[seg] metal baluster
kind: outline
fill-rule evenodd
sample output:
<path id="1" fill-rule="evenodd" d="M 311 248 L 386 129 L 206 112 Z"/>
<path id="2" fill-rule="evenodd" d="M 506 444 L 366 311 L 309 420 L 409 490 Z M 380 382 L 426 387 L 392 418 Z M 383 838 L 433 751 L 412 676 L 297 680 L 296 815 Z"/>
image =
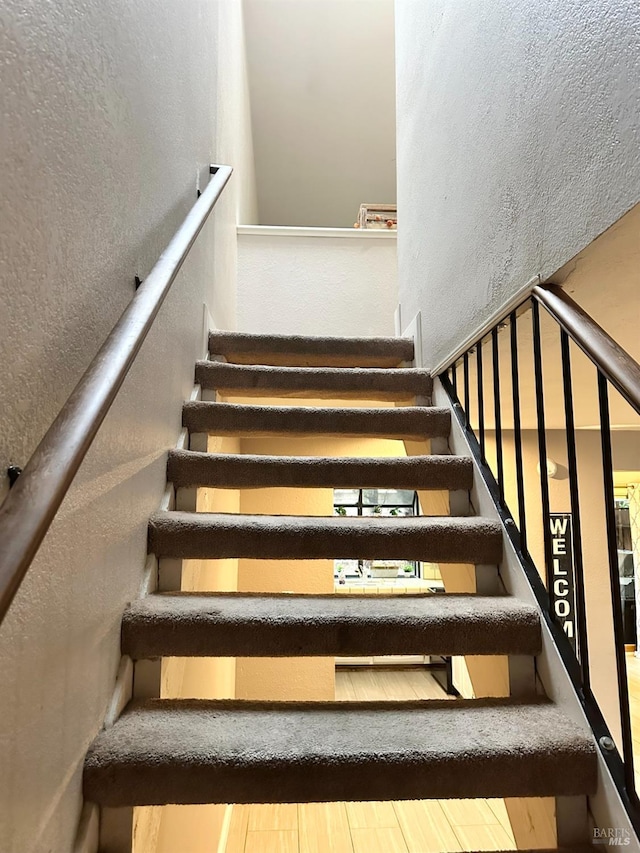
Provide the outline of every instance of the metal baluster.
<path id="1" fill-rule="evenodd" d="M 502 432 L 501 402 L 500 389 L 499 355 L 498 332 L 497 326 L 492 329 L 491 335 L 492 343 L 493 377 L 494 391 L 494 406 L 497 472 L 497 479 L 499 490 L 501 503 L 505 506 L 504 489 L 504 474 Z"/>
<path id="2" fill-rule="evenodd" d="M 576 444 L 570 352 L 569 335 L 562 329 L 560 333 L 561 346 L 567 449 L 571 508 L 572 516 L 572 541 L 574 561 L 579 656 L 581 668 L 583 691 L 590 692 L 590 680 L 589 657 L 586 616 L 584 572 L 582 543 Z"/>
<path id="3" fill-rule="evenodd" d="M 452 384 L 454 392 L 457 398 L 457 364 L 458 363 L 454 362 L 451 368 L 452 372 Z"/>
<path id="4" fill-rule="evenodd" d="M 526 508 L 522 440 L 518 354 L 517 323 L 516 311 L 510 313 L 510 337 L 512 392 L 514 420 L 514 437 L 518 500 L 518 511 L 521 549 L 525 554 L 527 550 L 526 539 Z"/>
<path id="5" fill-rule="evenodd" d="M 470 429 L 470 402 L 469 379 L 469 367 L 468 352 L 465 352 L 463 359 L 464 389 L 465 422 L 467 429 Z"/>
<path id="6" fill-rule="evenodd" d="M 477 379 L 478 418 L 479 440 L 481 451 L 481 458 L 482 462 L 486 462 L 485 447 L 485 429 L 484 406 L 483 371 L 482 354 L 482 338 L 476 345 Z"/>
<path id="7" fill-rule="evenodd" d="M 544 399 L 539 307 L 535 299 L 532 303 L 532 315 L 534 366 L 537 417 L 540 478 L 545 564 L 544 568 L 547 588 L 550 598 L 550 605 L 553 613 L 553 591 L 550 576 L 552 561 L 550 527 L 550 504 L 547 465 L 546 432 L 544 406 Z"/>
<path id="8" fill-rule="evenodd" d="M 637 800 L 634 775 L 632 733 L 630 717 L 629 698 L 624 642 L 623 622 L 617 550 L 613 477 L 609 406 L 607 381 L 604 375 L 598 369 L 598 388 L 603 471 L 603 483 L 609 564 L 610 583 L 614 626 L 614 636 L 623 749 L 625 781 L 629 795 Z"/>

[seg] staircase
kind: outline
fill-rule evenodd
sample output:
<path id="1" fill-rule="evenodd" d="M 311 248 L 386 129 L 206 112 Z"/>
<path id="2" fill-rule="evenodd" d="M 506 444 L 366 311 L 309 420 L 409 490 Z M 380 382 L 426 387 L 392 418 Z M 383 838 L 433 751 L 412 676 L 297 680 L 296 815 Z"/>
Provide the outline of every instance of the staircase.
<path id="1" fill-rule="evenodd" d="M 597 758 L 592 736 L 541 694 L 531 662 L 541 649 L 541 623 L 537 609 L 504 594 L 497 569 L 502 559 L 502 529 L 497 522 L 467 515 L 409 518 L 236 515 L 171 510 L 154 514 L 149 523 L 149 550 L 160 559 L 279 558 L 423 559 L 449 566 L 449 573 L 476 566 L 477 592 L 403 595 L 313 595 L 180 592 L 180 588 L 154 593 L 131 604 L 122 618 L 122 654 L 140 662 L 175 656 L 361 656 L 395 654 L 510 656 L 511 697 L 366 703 L 147 699 L 132 701 L 113 725 L 100 733 L 88 751 L 84 774 L 85 798 L 107 809 L 166 804 L 311 802 L 414 799 L 551 797 L 583 803 L 597 788 Z M 176 489 L 271 487 L 386 487 L 467 494 L 473 482 L 472 460 L 447 454 L 450 410 L 431 407 L 432 378 L 423 370 L 405 366 L 414 359 L 411 340 L 311 338 L 215 332 L 210 335 L 210 359 L 196 364 L 196 381 L 204 391 L 238 395 L 396 402 L 397 407 L 264 406 L 197 401 L 184 404 L 183 422 L 192 437 L 191 448 L 203 446 L 200 435 L 268 436 L 333 435 L 431 441 L 432 455 L 388 459 L 232 455 L 177 449 L 168 455 L 168 479 Z"/>

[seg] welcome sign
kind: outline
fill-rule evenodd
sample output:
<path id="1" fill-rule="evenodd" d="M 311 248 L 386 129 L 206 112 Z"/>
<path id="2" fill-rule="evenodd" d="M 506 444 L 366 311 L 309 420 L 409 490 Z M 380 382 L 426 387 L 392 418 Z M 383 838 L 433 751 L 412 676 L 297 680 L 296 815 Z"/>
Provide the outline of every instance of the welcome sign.
<path id="1" fill-rule="evenodd" d="M 576 636 L 574 570 L 572 543 L 572 519 L 570 513 L 550 513 L 549 519 L 551 539 L 552 567 L 551 577 L 552 587 L 550 594 L 552 610 L 557 620 L 565 632 L 575 651 L 576 645 Z"/>

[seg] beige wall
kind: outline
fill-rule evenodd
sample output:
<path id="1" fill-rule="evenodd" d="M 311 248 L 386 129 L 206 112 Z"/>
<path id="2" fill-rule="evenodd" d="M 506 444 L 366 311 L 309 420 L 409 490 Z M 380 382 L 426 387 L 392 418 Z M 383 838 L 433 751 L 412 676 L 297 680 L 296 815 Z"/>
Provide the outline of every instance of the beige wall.
<path id="1" fill-rule="evenodd" d="M 242 658 L 237 660 L 236 679 L 237 697 L 250 699 L 314 699 L 321 700 L 334 699 L 334 658 L 300 658 L 284 659 Z M 255 560 L 241 559 L 238 570 L 238 589 L 242 591 L 265 592 L 332 593 L 333 589 L 333 560 L 292 561 L 282 560 Z M 292 438 L 268 438 L 242 439 L 242 452 L 261 455 L 360 456 L 368 455 L 381 456 L 404 455 L 402 442 L 384 440 L 312 437 Z M 241 492 L 240 509 L 242 513 L 313 515 L 333 515 L 333 489 L 246 489 Z"/>
<path id="2" fill-rule="evenodd" d="M 594 692 L 612 731 L 619 733 L 619 717 L 617 709 L 617 686 L 605 518 L 605 507 L 602 486 L 602 468 L 599 431 L 580 430 L 576 433 L 586 599 L 591 675 Z M 523 433 L 524 476 L 527 498 L 527 528 L 528 548 L 542 576 L 544 563 L 543 531 L 539 482 L 537 433 L 526 429 Z M 561 430 L 548 430 L 547 435 L 547 454 L 558 466 L 557 477 L 549 479 L 550 512 L 571 512 L 565 435 Z M 634 470 L 640 455 L 640 434 L 636 432 L 614 431 L 612 435 L 614 468 L 620 470 Z M 513 433 L 509 431 L 504 434 L 505 492 L 508 503 L 517 521 L 517 492 L 514 455 Z M 495 440 L 490 433 L 487 437 L 487 458 L 495 471 Z"/>
<path id="3" fill-rule="evenodd" d="M 334 658 L 238 658 L 236 676 L 237 697 L 247 699 L 290 700 L 322 700 L 333 699 L 335 694 Z M 329 560 L 298 561 L 240 559 L 238 570 L 238 591 L 254 592 L 330 593 L 333 589 L 333 562 Z M 241 491 L 240 512 L 248 514 L 332 515 L 333 494 L 331 489 L 254 489 Z M 242 439 L 242 452 L 263 455 L 291 454 L 287 438 Z M 309 439 L 307 452 L 314 456 L 324 452 L 322 439 Z"/>
<path id="4" fill-rule="evenodd" d="M 216 853 L 219 840 L 223 831 L 227 806 L 222 804 L 183 806 L 170 805 L 162 807 L 162 821 L 157 846 L 140 845 L 134 848 L 133 853 Z"/>
<path id="5" fill-rule="evenodd" d="M 238 659 L 236 670 L 237 698 L 294 699 L 328 699 L 334 696 L 334 659 L 295 659 Z M 293 561 L 243 559 L 238 562 L 238 589 L 242 591 L 329 593 L 333 591 L 333 560 Z M 310 437 L 241 439 L 242 453 L 275 455 L 386 456 L 405 455 L 402 442 L 387 440 Z M 246 489 L 241 492 L 239 511 L 246 513 L 333 515 L 333 493 L 331 489 Z"/>

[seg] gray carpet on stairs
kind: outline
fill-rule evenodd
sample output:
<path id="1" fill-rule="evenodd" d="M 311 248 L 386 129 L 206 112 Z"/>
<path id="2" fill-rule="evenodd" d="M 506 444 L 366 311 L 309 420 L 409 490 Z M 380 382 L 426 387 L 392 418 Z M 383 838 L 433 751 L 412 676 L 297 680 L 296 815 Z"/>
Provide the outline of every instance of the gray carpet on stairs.
<path id="1" fill-rule="evenodd" d="M 455 456 L 424 456 L 385 458 L 359 458 L 264 456 L 236 454 L 211 454 L 172 449 L 168 455 L 167 479 L 177 487 L 208 486 L 233 488 L 274 487 L 383 488 L 438 490 L 470 490 L 473 483 L 473 464 L 470 458 Z"/>
<path id="2" fill-rule="evenodd" d="M 374 400 L 404 400 L 419 396 L 429 398 L 432 391 L 432 379 L 427 370 L 394 368 L 396 369 L 268 366 L 260 365 L 242 365 L 210 361 L 200 361 L 196 363 L 195 381 L 206 389 L 262 395 L 331 398 L 359 397 Z"/>
<path id="3" fill-rule="evenodd" d="M 337 408 L 284 406 L 280 407 L 227 404 L 212 402 L 186 402 L 183 407 L 183 426 L 196 433 L 229 434 L 242 436 L 263 435 L 283 435 L 300 433 L 362 437 L 372 436 L 418 440 L 434 436 L 447 437 L 450 429 L 450 413 L 448 409 L 429 407 L 375 408 Z"/>
<path id="4" fill-rule="evenodd" d="M 106 807 L 217 803 L 278 803 L 590 795 L 597 789 L 597 759 L 593 736 L 547 700 L 533 698 L 386 702 L 276 702 L 149 699 L 130 703 L 115 724 L 100 733 L 85 755 L 84 798 Z M 152 594 L 128 606 L 122 623 L 122 652 L 132 658 L 373 655 L 410 653 L 538 655 L 542 646 L 539 611 L 507 596 L 443 595 L 308 595 L 176 592 Z M 502 558 L 502 527 L 482 517 L 354 518 L 191 513 L 158 511 L 149 521 L 149 550 L 161 557 L 289 559 L 417 559 L 446 563 L 499 564 Z M 196 364 L 196 380 L 205 388 L 261 395 L 406 401 L 415 396 L 429 398 L 433 382 L 426 371 L 397 367 L 413 360 L 413 340 L 393 338 L 335 338 L 214 332 L 209 335 L 210 353 L 220 359 Z M 168 478 L 176 487 L 391 487 L 411 489 L 470 490 L 473 480 L 472 460 L 448 456 L 378 459 L 238 456 L 172 451 L 168 460 Z M 183 425 L 193 433 L 245 436 L 327 435 L 418 440 L 449 435 L 450 410 L 423 406 L 384 408 L 278 407 L 189 402 L 183 407 Z"/>
<path id="5" fill-rule="evenodd" d="M 410 654 L 463 655 L 501 654 L 536 655 L 541 651 L 540 619 L 536 609 L 507 596 L 489 597 L 470 595 L 277 595 L 229 593 L 225 594 L 184 592 L 151 595 L 132 603 L 125 611 L 122 628 L 122 652 L 135 659 L 169 656 L 312 656 Z"/>
<path id="6" fill-rule="evenodd" d="M 158 556 L 203 559 L 235 557 L 274 559 L 403 559 L 450 563 L 499 564 L 502 556 L 502 532 L 499 523 L 482 518 L 440 517 L 415 517 L 411 518 L 283 516 L 201 513 L 172 511 L 155 513 L 149 521 L 149 550 Z"/>
<path id="7" fill-rule="evenodd" d="M 413 360 L 414 353 L 413 339 L 387 337 L 353 338 L 284 335 L 260 335 L 238 332 L 215 331 L 209 334 L 209 352 L 213 355 L 222 355 L 235 362 L 270 364 L 369 366 L 393 366 Z"/>
<path id="8" fill-rule="evenodd" d="M 132 704 L 114 725 L 99 735 L 87 753 L 84 776 L 85 799 L 109 806 L 179 803 L 270 803 L 439 798 L 557 796 L 595 793 L 597 785 L 596 756 L 592 737 L 550 704 L 494 700 L 470 700 L 394 703 L 275 703 L 193 700 L 149 700 Z"/>

